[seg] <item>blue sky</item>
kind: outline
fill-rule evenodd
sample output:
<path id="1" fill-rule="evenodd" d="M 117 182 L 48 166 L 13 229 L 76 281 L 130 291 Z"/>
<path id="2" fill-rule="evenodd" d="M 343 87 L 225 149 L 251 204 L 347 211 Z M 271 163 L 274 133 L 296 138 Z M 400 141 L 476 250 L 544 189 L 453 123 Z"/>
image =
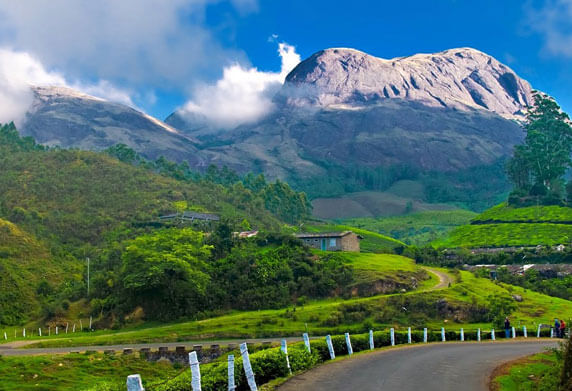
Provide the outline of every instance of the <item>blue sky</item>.
<path id="1" fill-rule="evenodd" d="M 287 55 L 290 63 L 297 58 L 293 50 L 302 58 L 327 47 L 352 47 L 383 58 L 411 55 L 420 52 L 435 52 L 451 48 L 467 46 L 489 53 L 512 68 L 536 88 L 553 95 L 568 113 L 572 110 L 572 0 L 534 1 L 488 1 L 473 2 L 456 0 L 414 1 L 262 0 L 106 0 L 92 1 L 60 0 L 27 0 L 27 2 L 0 2 L 0 89 L 11 102 L 26 101 L 19 87 L 5 81 L 1 72 L 31 83 L 53 83 L 65 84 L 92 94 L 134 105 L 162 120 L 177 107 L 192 104 L 205 106 L 212 103 L 213 83 L 230 78 L 250 78 L 249 89 L 258 82 L 274 85 L 287 69 L 277 51 L 277 43 L 284 42 L 294 47 Z M 0 122 L 8 115 L 0 110 Z"/>

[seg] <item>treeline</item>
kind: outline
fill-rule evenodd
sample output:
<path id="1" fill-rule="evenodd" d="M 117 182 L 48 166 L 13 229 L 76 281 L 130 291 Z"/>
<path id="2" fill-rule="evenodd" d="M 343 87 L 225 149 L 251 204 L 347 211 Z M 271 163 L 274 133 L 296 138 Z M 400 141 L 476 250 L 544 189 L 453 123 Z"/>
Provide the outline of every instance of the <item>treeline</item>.
<path id="1" fill-rule="evenodd" d="M 510 195 L 508 201 L 510 205 L 518 206 L 543 205 L 572 205 L 572 182 L 566 183 L 564 177 L 567 172 L 572 166 L 571 154 L 572 150 L 572 128 L 569 116 L 563 112 L 556 102 L 551 98 L 539 92 L 534 92 L 534 105 L 527 114 L 527 121 L 524 127 L 526 134 L 525 143 L 515 147 L 514 156 L 507 164 L 507 172 L 514 186 L 514 190 Z"/>
<path id="2" fill-rule="evenodd" d="M 222 222 L 214 232 L 207 236 L 190 228 L 167 228 L 154 231 L 123 243 L 105 252 L 94 264 L 92 283 L 93 291 L 91 302 L 93 314 L 107 320 L 116 319 L 119 323 L 137 308 L 142 308 L 146 319 L 168 321 L 184 317 L 196 319 L 214 312 L 235 309 L 248 310 L 284 307 L 298 303 L 302 304 L 309 298 L 319 298 L 344 293 L 354 280 L 353 269 L 344 263 L 344 258 L 335 254 L 315 256 L 294 237 L 274 234 L 261 234 L 255 238 L 245 240 L 236 238 L 232 227 Z"/>
<path id="3" fill-rule="evenodd" d="M 220 168 L 215 165 L 210 165 L 204 173 L 192 170 L 186 161 L 181 163 L 176 163 L 161 157 L 154 161 L 149 161 L 124 144 L 119 144 L 109 148 L 105 152 L 123 162 L 139 166 L 180 181 L 199 183 L 204 182 L 218 184 L 242 194 L 245 188 L 262 201 L 263 207 L 285 222 L 292 224 L 299 223 L 311 215 L 311 204 L 304 192 L 296 192 L 285 182 L 278 180 L 269 184 L 262 173 L 257 175 L 251 173 L 241 176 L 226 166 Z"/>

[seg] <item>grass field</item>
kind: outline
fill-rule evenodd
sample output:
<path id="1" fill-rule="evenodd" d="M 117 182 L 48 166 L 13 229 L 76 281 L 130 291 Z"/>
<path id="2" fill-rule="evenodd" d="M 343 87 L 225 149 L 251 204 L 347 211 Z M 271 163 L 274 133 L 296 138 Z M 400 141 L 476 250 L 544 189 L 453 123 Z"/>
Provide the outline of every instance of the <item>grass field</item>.
<path id="1" fill-rule="evenodd" d="M 446 237 L 448 233 L 455 228 L 469 223 L 471 219 L 475 217 L 476 213 L 465 210 L 459 209 L 458 210 L 426 211 L 414 213 L 401 216 L 383 217 L 374 218 L 370 217 L 339 220 L 340 224 L 351 226 L 379 233 L 399 240 L 409 245 L 423 245 L 442 238 Z"/>
<path id="2" fill-rule="evenodd" d="M 504 223 L 500 224 L 488 224 L 466 225 L 453 230 L 447 238 L 433 242 L 433 246 L 441 248 L 464 248 L 487 247 L 526 246 L 567 244 L 571 242 L 572 238 L 572 225 L 543 223 Z"/>
<path id="3" fill-rule="evenodd" d="M 100 354 L 70 354 L 64 355 L 19 357 L 0 357 L 0 390 L 5 391 L 50 391 L 54 390 L 63 391 L 75 391 L 79 389 L 91 388 L 106 383 L 116 384 L 124 387 L 126 377 L 131 374 L 140 373 L 144 381 L 150 384 L 166 378 L 174 377 L 179 371 L 179 367 L 173 365 L 169 362 L 161 362 L 151 363 L 134 356 L 112 356 Z"/>
<path id="4" fill-rule="evenodd" d="M 553 378 L 559 374 L 555 373 L 556 357 L 554 353 L 542 353 L 527 357 L 512 363 L 508 368 L 501 368 L 502 373 L 493 380 L 492 390 L 499 391 L 520 391 L 546 390 L 550 388 L 538 388 L 542 382 L 544 387 L 547 387 L 547 383 L 553 383 Z M 554 390 L 558 389 L 555 386 Z M 551 378 L 544 378 L 547 376 Z"/>
<path id="5" fill-rule="evenodd" d="M 100 345 L 124 343 L 158 342 L 230 338 L 296 336 L 308 331 L 312 335 L 339 334 L 364 332 L 371 328 L 379 330 L 395 327 L 399 330 L 410 326 L 437 329 L 444 325 L 449 329 L 491 328 L 489 323 L 471 323 L 466 320 L 467 314 L 475 308 L 486 306 L 488 295 L 522 295 L 523 301 L 518 304 L 518 310 L 511 316 L 514 326 L 528 325 L 529 330 L 535 330 L 538 323 L 551 323 L 554 317 L 565 317 L 572 312 L 572 302 L 544 295 L 513 286 L 494 283 L 487 279 L 477 278 L 469 272 L 460 272 L 456 278 L 461 280 L 447 289 L 433 290 L 425 288 L 403 294 L 382 295 L 369 298 L 333 299 L 311 302 L 299 307 L 275 310 L 236 312 L 205 320 L 184 322 L 113 332 L 99 331 L 87 336 L 83 334 L 69 338 L 45 338 L 37 347 Z M 441 314 L 436 307 L 437 303 L 445 303 L 451 310 Z"/>
<path id="6" fill-rule="evenodd" d="M 535 206 L 520 208 L 509 207 L 505 202 L 484 212 L 477 216 L 472 220 L 474 223 L 485 222 L 559 222 L 572 223 L 572 208 L 557 206 Z"/>
<path id="7" fill-rule="evenodd" d="M 363 237 L 363 239 L 360 244 L 362 252 L 385 253 L 392 253 L 395 248 L 407 246 L 403 242 L 384 235 L 380 234 L 360 228 L 353 227 L 353 226 L 331 223 L 324 223 L 320 224 L 317 223 L 313 224 L 304 225 L 303 230 L 309 232 L 321 232 L 352 231 Z"/>

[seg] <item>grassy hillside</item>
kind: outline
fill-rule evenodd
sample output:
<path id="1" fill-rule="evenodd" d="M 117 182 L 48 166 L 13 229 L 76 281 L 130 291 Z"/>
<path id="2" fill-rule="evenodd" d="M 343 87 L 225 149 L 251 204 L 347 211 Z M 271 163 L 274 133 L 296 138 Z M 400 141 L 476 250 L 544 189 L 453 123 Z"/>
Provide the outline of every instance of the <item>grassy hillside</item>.
<path id="1" fill-rule="evenodd" d="M 38 312 L 40 306 L 36 292 L 41 282 L 48 282 L 53 285 L 57 285 L 63 281 L 63 276 L 77 274 L 77 269 L 72 259 L 62 257 L 55 263 L 48 250 L 39 242 L 30 235 L 8 221 L 0 219 L 0 324 L 11 324 L 20 322 L 25 320 L 29 314 Z"/>
<path id="2" fill-rule="evenodd" d="M 572 302 L 504 284 L 496 284 L 488 279 L 478 278 L 468 272 L 460 272 L 455 283 L 450 288 L 435 290 L 425 288 L 403 294 L 394 294 L 348 300 L 322 300 L 309 303 L 301 307 L 277 310 L 238 312 L 204 320 L 123 331 L 119 333 L 96 332 L 89 336 L 76 336 L 72 338 L 47 338 L 37 346 L 64 346 L 161 341 L 179 341 L 203 338 L 294 336 L 309 330 L 310 334 L 317 335 L 365 332 L 371 328 L 379 330 L 391 327 L 403 330 L 410 326 L 418 328 L 426 327 L 439 330 L 442 325 L 449 329 L 491 328 L 491 321 L 485 320 L 489 295 L 504 296 L 519 295 L 524 298 L 510 318 L 515 326 L 524 325 L 533 331 L 538 323 L 550 324 L 555 316 L 565 317 L 572 312 Z"/>
<path id="3" fill-rule="evenodd" d="M 483 247 L 530 246 L 543 245 L 551 246 L 561 244 L 569 244 L 572 240 L 572 208 L 556 206 L 538 206 L 518 208 L 508 206 L 503 203 L 488 210 L 473 218 L 470 225 L 465 225 L 453 230 L 447 238 L 433 242 L 433 246 L 453 248 L 462 247 L 466 248 Z"/>
<path id="4" fill-rule="evenodd" d="M 402 242 L 393 238 L 363 229 L 352 226 L 332 223 L 315 223 L 304 225 L 302 229 L 306 232 L 333 232 L 350 230 L 363 237 L 361 244 L 361 252 L 386 253 L 393 253 L 396 248 L 407 246 Z"/>
<path id="5" fill-rule="evenodd" d="M 341 220 L 340 223 L 350 226 L 361 228 L 397 239 L 409 245 L 423 245 L 444 237 L 452 230 L 457 227 L 469 223 L 470 220 L 476 216 L 476 213 L 470 211 L 458 209 L 458 210 L 427 211 L 398 216 L 370 218 L 357 218 L 345 220 Z"/>

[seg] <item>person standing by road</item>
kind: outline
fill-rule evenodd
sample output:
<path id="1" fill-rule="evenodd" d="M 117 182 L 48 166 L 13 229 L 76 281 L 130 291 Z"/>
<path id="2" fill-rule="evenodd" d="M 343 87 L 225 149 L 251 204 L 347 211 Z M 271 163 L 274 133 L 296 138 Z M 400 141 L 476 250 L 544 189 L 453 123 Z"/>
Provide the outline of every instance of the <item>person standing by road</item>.
<path id="1" fill-rule="evenodd" d="M 560 326 L 559 337 L 561 338 L 565 338 L 566 328 L 566 324 L 564 320 L 562 320 L 564 319 L 560 320 Z"/>
<path id="2" fill-rule="evenodd" d="M 556 336 L 556 338 L 560 338 L 560 323 L 558 319 L 559 318 L 555 318 L 554 328 Z"/>
<path id="3" fill-rule="evenodd" d="M 504 324 L 505 330 L 505 336 L 507 339 L 510 338 L 511 326 L 510 321 L 508 317 L 506 317 L 505 320 Z"/>

